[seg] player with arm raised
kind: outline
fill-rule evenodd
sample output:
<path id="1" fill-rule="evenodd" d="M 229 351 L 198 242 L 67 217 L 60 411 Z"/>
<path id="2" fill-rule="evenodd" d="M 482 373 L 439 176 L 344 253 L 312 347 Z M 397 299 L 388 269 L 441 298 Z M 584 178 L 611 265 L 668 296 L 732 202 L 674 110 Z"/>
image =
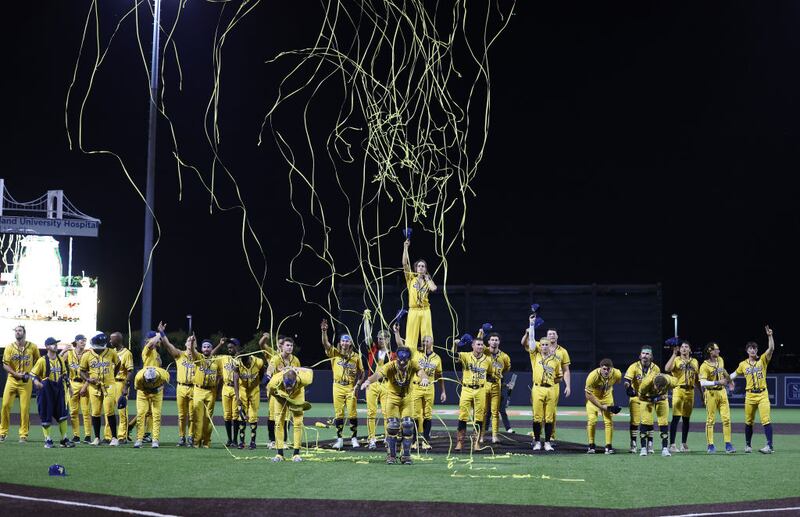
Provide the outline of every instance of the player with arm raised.
<path id="1" fill-rule="evenodd" d="M 170 355 L 174 360 L 176 365 L 176 378 L 177 382 L 176 393 L 176 401 L 178 417 L 178 426 L 179 436 L 178 447 L 191 446 L 193 439 L 192 401 L 195 364 L 194 363 L 196 340 L 194 335 L 188 336 L 185 343 L 185 350 L 181 351 L 174 346 L 165 335 L 161 340 Z"/>
<path id="2" fill-rule="evenodd" d="M 700 385 L 697 381 L 697 376 L 699 369 L 698 361 L 691 356 L 692 351 L 690 342 L 686 340 L 681 340 L 679 347 L 673 347 L 672 355 L 665 366 L 664 371 L 677 379 L 680 383 L 673 392 L 672 401 L 672 420 L 670 424 L 670 452 L 689 452 L 687 442 L 690 425 L 690 418 L 693 410 L 695 389 L 699 389 Z M 678 422 L 682 420 L 681 445 L 678 449 L 675 444 Z"/>
<path id="3" fill-rule="evenodd" d="M 649 377 L 660 373 L 660 368 L 652 362 L 652 346 L 646 345 L 641 348 L 639 360 L 635 362 L 628 367 L 624 376 L 624 385 L 629 398 L 630 430 L 630 452 L 636 455 L 637 451 L 638 432 L 641 416 L 638 394 L 639 389 L 643 380 Z M 646 452 L 652 453 L 652 440 L 647 442 Z"/>
<path id="4" fill-rule="evenodd" d="M 488 376 L 485 388 L 486 394 L 486 403 L 485 401 L 486 414 L 485 423 L 487 427 L 491 429 L 492 439 L 492 443 L 498 443 L 498 434 L 499 430 L 501 401 L 503 400 L 502 392 L 505 388 L 503 381 L 503 377 L 510 369 L 511 365 L 509 355 L 500 350 L 501 336 L 496 332 L 488 332 L 485 337 L 486 341 L 488 345 L 485 349 L 485 354 L 491 359 L 492 374 Z M 485 327 L 491 329 L 491 325 L 486 323 Z M 483 440 L 483 436 L 481 436 L 481 443 Z"/>
<path id="5" fill-rule="evenodd" d="M 222 376 L 221 357 L 213 356 L 211 351 L 215 349 L 212 340 L 204 340 L 201 344 L 201 353 L 196 355 L 194 361 L 195 366 L 193 383 L 194 387 L 192 396 L 194 429 L 193 447 L 210 448 L 212 425 L 217 388 Z"/>
<path id="6" fill-rule="evenodd" d="M 321 338 L 326 355 L 330 358 L 333 375 L 333 389 L 334 421 L 337 431 L 337 439 L 333 447 L 340 450 L 344 447 L 342 434 L 344 426 L 345 409 L 347 409 L 351 432 L 351 444 L 353 448 L 359 447 L 357 433 L 358 419 L 357 415 L 356 392 L 363 378 L 363 365 L 361 357 L 357 352 L 352 350 L 353 339 L 347 334 L 341 334 L 338 344 L 338 348 L 334 348 L 329 341 L 327 336 L 328 326 L 327 320 L 323 319 L 321 323 Z"/>
<path id="7" fill-rule="evenodd" d="M 722 422 L 725 452 L 729 454 L 735 452 L 732 442 L 730 410 L 727 394 L 727 388 L 730 382 L 730 378 L 724 367 L 724 361 L 720 356 L 720 350 L 718 344 L 711 341 L 705 348 L 706 359 L 700 366 L 698 374 L 699 380 L 704 391 L 703 396 L 707 414 L 706 423 L 707 453 L 712 454 L 716 452 L 714 444 L 714 427 L 717 410 L 719 412 Z"/>
<path id="8" fill-rule="evenodd" d="M 417 349 L 421 336 L 433 336 L 431 312 L 429 299 L 429 293 L 437 291 L 437 287 L 431 278 L 427 268 L 426 260 L 421 259 L 414 262 L 413 269 L 410 262 L 409 255 L 410 239 L 407 238 L 404 243 L 402 262 L 409 299 L 408 312 L 406 324 L 406 346 L 413 350 Z"/>
<path id="9" fill-rule="evenodd" d="M 613 362 L 606 358 L 600 361 L 599 367 L 588 374 L 585 384 L 588 446 L 587 453 L 595 454 L 595 431 L 598 413 L 602 413 L 605 431 L 605 454 L 614 454 L 613 443 L 613 415 L 620 412 L 621 408 L 613 403 L 613 385 L 621 381 L 622 375 L 621 371 L 613 367 Z"/>
<path id="10" fill-rule="evenodd" d="M 770 404 L 766 381 L 767 368 L 772 358 L 775 347 L 772 329 L 768 325 L 764 327 L 768 340 L 768 348 L 760 357 L 758 353 L 758 344 L 752 340 L 746 344 L 747 359 L 741 361 L 736 370 L 731 376 L 731 385 L 736 377 L 740 375 L 744 375 L 746 380 L 745 413 L 745 423 L 746 453 L 752 452 L 751 444 L 753 432 L 753 425 L 756 411 L 759 412 L 767 443 L 759 452 L 766 454 L 774 453 L 773 442 L 773 431 L 770 418 Z"/>
<path id="11" fill-rule="evenodd" d="M 474 441 L 471 440 L 471 446 L 477 450 L 479 446 L 478 439 L 482 432 L 482 425 L 485 414 L 485 386 L 487 374 L 491 369 L 491 359 L 484 354 L 484 341 L 480 335 L 473 338 L 470 334 L 466 334 L 458 341 L 454 341 L 451 353 L 455 361 L 461 364 L 462 369 L 461 390 L 459 401 L 459 412 L 455 451 L 461 451 L 463 447 L 463 442 L 466 435 L 467 424 L 470 418 L 470 412 L 472 412 L 476 431 Z M 458 352 L 458 346 L 471 346 L 472 352 Z"/>

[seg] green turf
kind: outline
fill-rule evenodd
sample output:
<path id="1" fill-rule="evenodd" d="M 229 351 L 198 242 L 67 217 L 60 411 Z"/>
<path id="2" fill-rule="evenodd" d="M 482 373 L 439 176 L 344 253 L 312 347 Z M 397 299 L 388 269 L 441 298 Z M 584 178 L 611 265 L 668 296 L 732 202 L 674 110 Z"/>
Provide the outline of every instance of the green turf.
<path id="1" fill-rule="evenodd" d="M 16 442 L 16 426 L 12 426 L 8 442 L 0 444 L 0 481 L 99 493 L 151 497 L 199 497 L 372 499 L 379 500 L 408 498 L 408 491 L 378 490 L 374 487 L 391 480 L 392 485 L 425 487 L 412 493 L 415 500 L 626 508 L 737 501 L 796 496 L 800 454 L 800 435 L 775 435 L 777 454 L 705 455 L 703 434 L 691 433 L 689 445 L 695 452 L 663 458 L 658 455 L 644 458 L 624 453 L 614 455 L 499 456 L 494 459 L 477 455 L 471 465 L 466 454 L 448 462 L 446 454 L 416 456 L 414 466 L 386 466 L 382 453 L 307 451 L 305 463 L 272 464 L 270 450 L 226 452 L 219 436 L 210 450 L 174 448 L 177 427 L 163 429 L 160 450 L 80 446 L 75 449 L 43 449 L 40 429 L 33 425 L 30 444 L 21 445 Z M 800 410 L 772 410 L 773 422 L 789 423 L 800 422 Z M 584 429 L 560 429 L 560 440 L 585 442 Z M 69 474 L 66 478 L 49 477 L 46 472 L 51 463 L 64 464 Z M 330 414 L 330 405 L 315 405 L 309 416 L 325 417 Z M 761 447 L 765 440 L 757 425 L 753 446 Z M 734 445 L 743 450 L 743 435 L 734 435 Z M 333 430 L 320 429 L 320 439 L 331 438 Z M 617 447 L 622 447 L 628 439 L 617 431 Z M 165 413 L 174 414 L 174 402 L 165 402 Z M 741 421 L 742 413 L 739 408 L 733 412 L 734 421 Z M 266 440 L 266 429 L 261 427 L 258 442 Z M 527 419 L 522 417 L 518 431 L 527 427 Z M 703 408 L 695 408 L 700 419 Z"/>

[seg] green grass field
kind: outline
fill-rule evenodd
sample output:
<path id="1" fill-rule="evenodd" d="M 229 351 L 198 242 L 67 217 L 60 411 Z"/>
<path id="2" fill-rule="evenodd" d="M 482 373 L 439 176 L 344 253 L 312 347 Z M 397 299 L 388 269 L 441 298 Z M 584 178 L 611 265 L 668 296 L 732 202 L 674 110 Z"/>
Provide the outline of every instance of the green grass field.
<path id="1" fill-rule="evenodd" d="M 256 451 L 225 451 L 222 436 L 216 435 L 213 449 L 176 449 L 177 427 L 163 428 L 160 449 L 133 449 L 130 445 L 118 448 L 79 446 L 74 449 L 43 449 L 41 429 L 33 424 L 28 445 L 17 444 L 17 426 L 12 426 L 7 442 L 0 444 L 0 482 L 147 498 L 184 497 L 247 498 L 307 498 L 377 500 L 413 498 L 419 501 L 448 501 L 470 503 L 542 504 L 548 505 L 617 508 L 743 501 L 797 496 L 797 478 L 800 471 L 800 435 L 775 434 L 775 455 L 743 454 L 744 436 L 734 434 L 735 455 L 706 455 L 704 434 L 692 432 L 689 444 L 694 452 L 666 458 L 656 455 L 644 458 L 624 452 L 627 436 L 617 430 L 614 440 L 621 453 L 612 456 L 572 454 L 537 456 L 523 454 L 501 456 L 428 454 L 414 456 L 414 466 L 386 466 L 384 453 L 319 450 L 304 451 L 306 462 L 271 463 L 272 451 L 260 446 Z M 772 410 L 774 423 L 800 423 L 800 410 Z M 559 440 L 585 443 L 585 429 L 559 429 Z M 309 428 L 308 437 L 324 440 L 335 436 L 332 429 Z M 68 477 L 48 477 L 48 466 L 54 463 L 65 465 Z M 331 406 L 323 404 L 315 406 L 306 416 L 325 418 L 330 414 Z M 517 432 L 529 430 L 528 417 L 515 418 Z M 764 438 L 757 424 L 753 445 L 758 448 L 764 445 Z M 165 414 L 175 415 L 174 401 L 165 402 Z M 559 416 L 559 421 L 584 420 L 578 415 Z M 259 444 L 266 440 L 266 426 L 259 427 Z M 733 422 L 742 422 L 742 410 L 733 410 Z M 695 408 L 695 422 L 705 417 L 702 408 Z M 390 489 L 395 485 L 421 488 L 411 491 Z M 578 411 L 582 408 L 560 408 L 560 412 Z M 717 447 L 723 440 L 718 430 Z M 452 405 L 438 409 L 456 409 Z M 224 435 L 224 427 L 216 430 Z"/>

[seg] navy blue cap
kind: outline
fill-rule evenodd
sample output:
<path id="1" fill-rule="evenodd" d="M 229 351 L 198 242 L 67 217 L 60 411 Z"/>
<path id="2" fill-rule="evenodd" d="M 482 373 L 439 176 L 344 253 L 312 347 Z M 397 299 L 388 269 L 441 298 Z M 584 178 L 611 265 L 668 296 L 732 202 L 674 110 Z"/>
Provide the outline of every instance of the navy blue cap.
<path id="1" fill-rule="evenodd" d="M 240 341 L 236 338 L 230 338 L 228 341 L 231 343 L 235 344 L 237 346 L 241 346 L 241 345 Z"/>
<path id="2" fill-rule="evenodd" d="M 75 342 L 87 339 L 85 335 L 81 334 L 77 334 L 74 339 Z"/>
<path id="3" fill-rule="evenodd" d="M 155 331 L 151 330 L 146 333 L 146 337 L 147 339 L 151 339 L 157 336 L 159 334 Z"/>
<path id="4" fill-rule="evenodd" d="M 49 336 L 45 341 L 45 346 L 48 346 L 59 343 L 61 341 Z"/>

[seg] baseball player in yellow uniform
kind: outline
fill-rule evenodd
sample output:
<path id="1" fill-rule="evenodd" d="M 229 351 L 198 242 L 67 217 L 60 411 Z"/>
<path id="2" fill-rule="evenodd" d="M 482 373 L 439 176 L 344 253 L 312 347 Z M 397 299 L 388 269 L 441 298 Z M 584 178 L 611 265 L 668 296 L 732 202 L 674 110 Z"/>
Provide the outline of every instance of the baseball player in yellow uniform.
<path id="1" fill-rule="evenodd" d="M 313 371 L 307 368 L 293 367 L 286 367 L 274 375 L 266 386 L 271 399 L 275 398 L 277 402 L 276 427 L 277 453 L 273 460 L 277 462 L 284 461 L 284 444 L 287 415 L 291 412 L 293 423 L 293 463 L 302 461 L 300 450 L 302 444 L 303 420 L 304 411 L 311 407 L 310 403 L 305 402 L 304 389 L 313 382 Z"/>
<path id="2" fill-rule="evenodd" d="M 437 287 L 428 273 L 426 261 L 421 259 L 415 262 L 412 269 L 409 257 L 410 240 L 405 239 L 402 261 L 409 299 L 406 329 L 406 346 L 413 350 L 417 349 L 421 336 L 433 336 L 431 313 L 429 299 L 429 293 L 437 291 Z"/>
<path id="3" fill-rule="evenodd" d="M 452 355 L 456 362 L 460 363 L 462 368 L 461 391 L 459 401 L 459 411 L 455 450 L 460 452 L 463 447 L 463 442 L 466 435 L 467 423 L 470 418 L 470 414 L 472 410 L 475 432 L 475 441 L 471 442 L 475 449 L 479 448 L 478 438 L 482 433 L 482 426 L 485 415 L 485 403 L 486 399 L 485 386 L 487 375 L 491 375 L 491 359 L 484 354 L 484 342 L 480 335 L 473 337 L 466 333 L 459 341 L 453 343 Z M 471 346 L 473 352 L 457 352 L 457 346 Z"/>
<path id="4" fill-rule="evenodd" d="M 179 439 L 177 446 L 182 447 L 193 444 L 193 437 L 192 401 L 195 365 L 192 358 L 198 354 L 195 350 L 196 340 L 194 335 L 189 336 L 185 343 L 185 350 L 181 351 L 174 346 L 165 335 L 162 339 L 166 349 L 175 361 L 177 386 L 176 393 L 176 401 L 178 417 Z M 188 443 L 187 440 L 187 428 L 188 430 Z"/>
<path id="5" fill-rule="evenodd" d="M 707 414 L 706 423 L 707 453 L 712 454 L 716 452 L 714 441 L 714 428 L 716 413 L 719 412 L 722 422 L 725 452 L 729 454 L 735 452 L 732 441 L 730 410 L 727 394 L 727 387 L 730 382 L 730 378 L 724 367 L 724 361 L 720 356 L 720 350 L 717 343 L 711 342 L 705 348 L 706 359 L 700 366 L 698 373 L 699 380 L 704 392 L 703 396 Z"/>
<path id="6" fill-rule="evenodd" d="M 386 378 L 386 402 L 384 406 L 386 410 L 386 440 L 388 448 L 387 464 L 396 464 L 397 444 L 397 435 L 402 431 L 402 449 L 401 464 L 411 464 L 410 449 L 415 427 L 413 419 L 413 412 L 412 379 L 417 376 L 420 387 L 424 388 L 428 386 L 428 377 L 413 358 L 411 351 L 408 347 L 402 346 L 397 349 L 397 359 L 385 364 L 381 369 L 370 376 L 361 386 L 362 390 L 382 378 Z"/>
<path id="7" fill-rule="evenodd" d="M 533 426 L 534 439 L 533 450 L 553 451 L 551 439 L 556 410 L 558 391 L 557 379 L 562 377 L 561 367 L 562 361 L 554 352 L 555 347 L 550 339 L 545 338 L 541 340 L 535 348 L 526 348 L 529 352 L 532 365 L 532 375 L 533 387 L 532 392 Z M 543 420 L 545 429 L 544 440 L 542 442 L 541 428 Z"/>
<path id="8" fill-rule="evenodd" d="M 66 403 L 66 392 L 69 386 L 69 375 L 67 363 L 58 356 L 58 340 L 49 337 L 45 340 L 46 354 L 38 359 L 30 372 L 30 376 L 38 392 L 37 401 L 38 411 L 45 440 L 45 448 L 53 448 L 53 443 L 49 430 L 52 421 L 55 420 L 59 427 L 61 438 L 60 447 L 75 447 L 74 443 L 67 438 L 67 422 L 69 415 Z"/>
<path id="9" fill-rule="evenodd" d="M 361 357 L 357 352 L 352 350 L 353 339 L 347 334 L 341 335 L 337 348 L 332 347 L 327 337 L 328 324 L 327 320 L 323 320 L 321 324 L 322 341 L 326 354 L 330 359 L 333 372 L 333 399 L 335 415 L 334 421 L 337 431 L 337 440 L 333 447 L 337 449 L 343 449 L 343 441 L 342 434 L 344 423 L 345 408 L 347 408 L 350 426 L 352 432 L 351 441 L 352 448 L 360 447 L 357 437 L 357 431 L 358 421 L 356 407 L 356 391 L 362 380 L 364 371 Z"/>
<path id="10" fill-rule="evenodd" d="M 670 425 L 670 452 L 689 452 L 687 442 L 690 425 L 690 419 L 694 404 L 694 395 L 695 389 L 701 389 L 697 379 L 699 368 L 698 361 L 691 357 L 691 345 L 689 341 L 683 339 L 678 347 L 674 347 L 672 355 L 665 366 L 664 371 L 677 379 L 679 384 L 672 394 L 672 419 Z M 678 423 L 682 419 L 682 437 L 680 449 L 676 447 L 675 442 Z"/>
<path id="11" fill-rule="evenodd" d="M 678 386 L 679 382 L 677 378 L 661 373 L 654 376 L 649 376 L 642 381 L 638 393 L 641 415 L 641 421 L 639 431 L 641 437 L 641 449 L 640 456 L 648 456 L 647 445 L 652 440 L 654 416 L 655 411 L 658 422 L 662 444 L 662 456 L 671 456 L 668 445 L 668 418 L 669 408 L 667 399 L 668 391 Z"/>
<path id="12" fill-rule="evenodd" d="M 293 338 L 284 336 L 279 336 L 278 343 L 278 353 L 271 355 L 267 365 L 266 376 L 270 381 L 274 374 L 287 368 L 294 367 L 299 368 L 301 364 L 298 358 L 293 353 L 295 343 Z M 269 439 L 268 448 L 275 448 L 275 419 L 279 410 L 279 403 L 277 399 L 273 400 L 270 396 L 269 401 L 268 430 Z M 286 428 L 283 435 L 286 436 Z"/>
<path id="13" fill-rule="evenodd" d="M 73 342 L 66 345 L 60 356 L 66 360 L 71 378 L 71 384 L 72 388 L 69 399 L 69 409 L 73 436 L 72 443 L 80 443 L 80 413 L 83 417 L 84 433 L 84 443 L 91 444 L 91 414 L 88 390 L 80 389 L 84 382 L 80 375 L 80 359 L 85 352 L 86 338 L 83 334 L 77 334 Z"/>
<path id="14" fill-rule="evenodd" d="M 386 394 L 385 379 L 371 383 L 366 391 L 368 436 L 369 444 L 368 448 L 372 450 L 376 448 L 377 411 L 379 403 L 383 406 Z M 395 358 L 395 354 L 392 353 L 389 346 L 391 338 L 388 331 L 382 330 L 377 333 L 376 339 L 370 349 L 367 366 L 371 375 L 380 370 L 383 365 Z M 394 325 L 395 334 L 399 337 L 399 325 Z M 386 418 L 384 409 L 384 418 Z"/>
<path id="15" fill-rule="evenodd" d="M 772 329 L 768 326 L 764 326 L 768 339 L 768 348 L 760 357 L 758 353 L 758 343 L 751 341 L 746 344 L 748 358 L 740 362 L 735 372 L 731 376 L 731 384 L 738 375 L 744 375 L 746 380 L 745 415 L 745 423 L 746 453 L 752 452 L 751 442 L 753 431 L 753 426 L 756 410 L 760 413 L 761 422 L 766 436 L 767 445 L 758 451 L 767 455 L 773 453 L 773 431 L 770 418 L 770 405 L 766 382 L 767 367 L 772 357 L 775 346 Z"/>
<path id="16" fill-rule="evenodd" d="M 164 368 L 149 366 L 141 369 L 135 376 L 134 385 L 137 392 L 137 438 L 134 444 L 134 448 L 141 448 L 145 427 L 145 415 L 152 414 L 152 448 L 159 448 L 163 394 L 163 385 L 169 382 L 169 373 Z"/>
<path id="17" fill-rule="evenodd" d="M 239 395 L 239 417 L 246 416 L 246 421 L 240 421 L 239 441 L 238 448 L 243 450 L 244 446 L 245 423 L 249 425 L 250 431 L 250 437 L 249 450 L 256 450 L 256 441 L 258 422 L 258 412 L 260 404 L 260 389 L 261 381 L 266 371 L 263 359 L 252 355 L 245 355 L 239 358 L 239 368 L 234 377 L 234 387 Z"/>
<path id="18" fill-rule="evenodd" d="M 148 331 L 145 336 L 145 343 L 142 349 L 141 356 L 143 367 L 161 367 L 162 363 L 159 351 L 162 340 L 162 336 L 166 336 L 164 332 L 165 327 L 162 321 L 159 325 L 160 332 L 152 331 Z M 151 443 L 152 437 L 152 414 L 145 414 L 145 432 L 143 440 L 144 443 Z M 136 422 L 139 422 L 137 417 Z"/>
<path id="19" fill-rule="evenodd" d="M 7 378 L 4 390 L 0 412 L 0 442 L 5 441 L 7 436 L 10 424 L 10 414 L 14 399 L 18 397 L 20 402 L 20 414 L 19 443 L 27 443 L 30 423 L 29 418 L 32 383 L 29 377 L 29 372 L 40 356 L 38 346 L 26 340 L 26 330 L 24 326 L 16 326 L 15 330 L 15 341 L 5 347 L 3 355 L 3 367 L 7 373 Z"/>
<path id="20" fill-rule="evenodd" d="M 600 361 L 598 368 L 588 374 L 585 384 L 588 448 L 586 453 L 595 454 L 595 432 L 598 413 L 602 413 L 605 431 L 605 454 L 614 454 L 613 443 L 613 415 L 619 412 L 621 408 L 613 403 L 613 385 L 619 382 L 622 378 L 621 371 L 613 367 L 613 362 L 606 358 Z"/>
<path id="21" fill-rule="evenodd" d="M 195 365 L 194 372 L 192 401 L 194 426 L 193 447 L 209 448 L 211 443 L 211 435 L 217 387 L 222 377 L 221 357 L 213 356 L 214 344 L 209 340 L 204 340 L 201 344 L 201 354 L 197 357 L 192 356 Z"/>
<path id="22" fill-rule="evenodd" d="M 421 429 L 424 440 L 422 444 L 422 449 L 429 449 L 431 438 L 430 434 L 432 426 L 432 414 L 434 405 L 435 393 L 434 383 L 438 380 L 440 384 L 440 402 L 444 403 L 446 399 L 441 357 L 434 350 L 434 344 L 432 336 L 422 336 L 423 352 L 411 351 L 413 360 L 425 374 L 428 381 L 424 387 L 421 383 L 421 378 L 420 374 L 415 374 L 412 380 L 412 391 L 411 395 L 413 416 L 416 421 L 415 434 Z M 412 443 L 413 448 L 416 443 Z"/>
<path id="23" fill-rule="evenodd" d="M 628 367 L 624 376 L 624 384 L 629 400 L 630 426 L 630 452 L 634 454 L 637 453 L 638 432 L 641 419 L 641 415 L 638 394 L 642 381 L 649 377 L 660 373 L 660 368 L 652 362 L 652 349 L 648 344 L 641 348 L 639 360 L 635 362 Z M 652 439 L 647 444 L 646 451 L 652 454 Z"/>
<path id="24" fill-rule="evenodd" d="M 120 367 L 115 376 L 115 393 L 118 398 L 118 402 L 124 402 L 124 406 L 118 409 L 118 413 L 119 421 L 116 434 L 119 438 L 119 443 L 123 444 L 127 443 L 128 431 L 128 418 L 127 399 L 130 385 L 134 375 L 134 369 L 133 356 L 129 349 L 125 348 L 122 334 L 119 332 L 113 332 L 109 337 L 111 348 L 115 350 L 120 361 Z M 104 433 L 104 438 L 110 442 L 112 434 L 107 421 Z M 120 401 L 121 396 L 126 398 Z"/>
<path id="25" fill-rule="evenodd" d="M 80 365 L 80 372 L 84 382 L 84 387 L 88 387 L 92 415 L 91 419 L 95 437 L 91 445 L 100 445 L 101 418 L 104 413 L 107 418 L 108 424 L 112 433 L 111 446 L 117 446 L 119 442 L 116 436 L 117 428 L 117 419 L 116 415 L 117 401 L 115 374 L 121 367 L 117 352 L 107 348 L 108 338 L 104 333 L 95 335 L 91 340 L 92 349 L 83 354 Z"/>
<path id="26" fill-rule="evenodd" d="M 241 346 L 238 338 L 231 338 L 227 340 L 227 347 L 228 355 L 219 356 L 223 384 L 222 397 L 223 417 L 228 440 L 225 447 L 236 446 L 239 425 L 238 408 L 241 405 L 238 391 L 235 387 L 234 378 L 238 373 L 239 366 L 239 360 L 237 357 L 240 352 Z"/>
<path id="27" fill-rule="evenodd" d="M 504 375 L 509 372 L 511 367 L 510 358 L 506 353 L 500 350 L 501 336 L 496 332 L 489 332 L 485 337 L 488 347 L 485 347 L 485 354 L 491 359 L 492 374 L 488 376 L 485 384 L 486 398 L 485 406 L 486 410 L 486 415 L 485 422 L 490 421 L 492 436 L 492 443 L 498 443 L 498 432 L 500 424 L 500 405 L 502 396 L 501 392 L 504 388 L 503 379 Z M 483 435 L 479 441 L 483 442 Z M 444 388 L 442 392 L 444 395 Z"/>

